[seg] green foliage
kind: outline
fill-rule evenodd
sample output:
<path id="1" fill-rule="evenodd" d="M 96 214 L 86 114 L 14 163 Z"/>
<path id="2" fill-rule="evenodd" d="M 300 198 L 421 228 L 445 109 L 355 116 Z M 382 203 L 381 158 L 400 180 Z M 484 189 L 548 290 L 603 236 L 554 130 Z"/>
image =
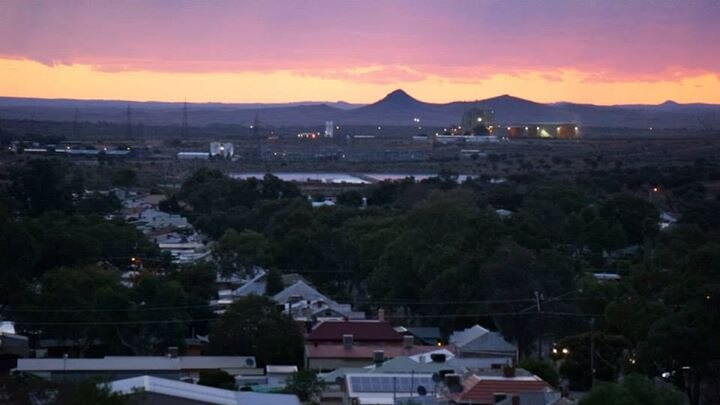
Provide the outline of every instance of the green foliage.
<path id="1" fill-rule="evenodd" d="M 0 397 L 7 403 L 15 405 L 29 405 L 39 403 L 51 405 L 123 405 L 128 403 L 128 398 L 123 395 L 111 392 L 102 382 L 95 379 L 90 379 L 77 382 L 67 382 L 61 383 L 51 382 L 39 377 L 28 374 L 20 374 L 11 376 L 0 377 Z"/>
<path id="2" fill-rule="evenodd" d="M 201 385 L 213 387 L 230 390 L 236 390 L 236 385 L 234 377 L 228 373 L 223 370 L 211 370 L 200 372 L 198 384 Z"/>
<path id="3" fill-rule="evenodd" d="M 534 358 L 525 358 L 518 363 L 518 367 L 522 368 L 536 375 L 554 387 L 559 387 L 559 375 L 554 365 L 550 362 Z"/>
<path id="4" fill-rule="evenodd" d="M 324 381 L 319 378 L 316 373 L 310 370 L 300 370 L 287 378 L 285 392 L 297 395 L 300 400 L 304 402 L 317 400 L 325 385 Z"/>
<path id="5" fill-rule="evenodd" d="M 266 266 L 270 264 L 270 246 L 268 241 L 263 234 L 250 230 L 239 232 L 233 229 L 228 229 L 222 237 L 217 242 L 214 246 L 213 251 L 214 256 L 220 267 L 220 272 L 225 275 L 232 274 L 245 274 L 249 273 L 254 265 Z"/>
<path id="6" fill-rule="evenodd" d="M 132 169 L 124 168 L 118 170 L 113 173 L 112 180 L 112 185 L 120 187 L 132 187 L 137 185 L 138 181 L 138 176 L 136 171 Z"/>
<path id="7" fill-rule="evenodd" d="M 272 296 L 278 293 L 284 289 L 284 286 L 281 273 L 276 269 L 270 269 L 267 273 L 265 295 Z"/>
<path id="8" fill-rule="evenodd" d="M 58 160 L 52 159 L 37 159 L 28 162 L 21 166 L 16 167 L 11 173 L 11 193 L 20 208 L 30 215 L 39 215 L 48 211 L 62 211 L 66 212 L 72 210 L 74 194 L 79 195 L 83 192 L 83 185 L 82 178 L 78 172 L 72 171 L 70 166 Z"/>
<path id="9" fill-rule="evenodd" d="M 604 405 L 608 404 L 627 405 L 681 405 L 685 403 L 683 395 L 676 391 L 666 388 L 657 387 L 645 377 L 635 374 L 626 376 L 622 383 L 601 383 L 596 386 L 580 401 L 580 405 Z"/>
<path id="10" fill-rule="evenodd" d="M 270 364 L 292 364 L 301 365 L 303 361 L 303 338 L 296 323 L 290 318 L 282 314 L 272 300 L 264 296 L 257 296 L 251 295 L 234 302 L 213 326 L 210 333 L 210 353 L 218 355 L 238 355 L 255 356 L 259 366 Z"/>

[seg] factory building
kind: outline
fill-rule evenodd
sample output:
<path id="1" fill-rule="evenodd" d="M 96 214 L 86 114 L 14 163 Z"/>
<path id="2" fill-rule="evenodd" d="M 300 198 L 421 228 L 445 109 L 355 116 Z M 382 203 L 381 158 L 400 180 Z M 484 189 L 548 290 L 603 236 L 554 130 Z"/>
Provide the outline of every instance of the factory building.
<path id="1" fill-rule="evenodd" d="M 472 108 L 465 111 L 462 118 L 462 133 L 473 134 L 478 134 L 476 128 L 482 126 L 488 129 L 494 125 L 494 110 L 491 110 Z M 481 134 L 485 136 L 485 133 Z"/>
<path id="2" fill-rule="evenodd" d="M 333 138 L 334 134 L 334 122 L 332 121 L 326 121 L 325 123 L 325 127 L 324 136 L 328 138 Z"/>
<path id="3" fill-rule="evenodd" d="M 510 125 L 506 126 L 506 137 L 511 138 L 545 138 L 568 139 L 577 138 L 580 134 L 580 127 L 575 123 L 559 123 L 555 122 L 549 123 L 530 123 Z"/>
<path id="4" fill-rule="evenodd" d="M 210 157 L 216 157 L 231 158 L 234 154 L 234 146 L 232 143 L 212 142 L 210 144 Z"/>

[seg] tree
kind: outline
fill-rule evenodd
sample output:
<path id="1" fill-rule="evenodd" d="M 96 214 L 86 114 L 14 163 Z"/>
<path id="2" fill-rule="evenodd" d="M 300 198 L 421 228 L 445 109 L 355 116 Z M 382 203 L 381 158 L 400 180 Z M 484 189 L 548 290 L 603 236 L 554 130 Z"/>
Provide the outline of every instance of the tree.
<path id="1" fill-rule="evenodd" d="M 124 168 L 119 170 L 114 173 L 112 177 L 112 183 L 114 186 L 125 187 L 132 187 L 137 185 L 138 180 L 138 176 L 136 171 L 128 168 Z"/>
<path id="2" fill-rule="evenodd" d="M 255 356 L 258 364 L 262 366 L 269 364 L 292 364 L 301 365 L 303 361 L 303 338 L 297 325 L 291 318 L 281 313 L 274 301 L 264 296 L 256 296 L 252 295 L 243 298 L 232 304 L 211 329 L 209 350 L 212 354 L 221 355 L 238 355 Z"/>
<path id="3" fill-rule="evenodd" d="M 239 274 L 248 273 L 251 269 L 253 265 L 266 266 L 270 264 L 270 245 L 267 239 L 264 235 L 254 231 L 246 230 L 242 232 L 238 232 L 233 229 L 228 229 L 222 237 L 218 240 L 213 249 L 213 253 L 220 266 L 221 273 L 225 275 L 232 274 Z"/>
<path id="4" fill-rule="evenodd" d="M 272 268 L 267 273 L 266 286 L 265 295 L 272 296 L 278 293 L 284 289 L 284 286 L 281 273 L 276 269 Z"/>
<path id="5" fill-rule="evenodd" d="M 325 385 L 324 381 L 319 378 L 316 373 L 310 370 L 300 370 L 287 378 L 285 392 L 297 395 L 300 400 L 304 402 L 316 400 L 319 395 L 323 390 Z"/>
<path id="6" fill-rule="evenodd" d="M 236 385 L 235 378 L 224 370 L 209 370 L 207 371 L 201 371 L 199 377 L 198 384 L 201 385 L 225 389 L 230 390 L 236 390 Z"/>
<path id="7" fill-rule="evenodd" d="M 14 169 L 11 173 L 11 193 L 22 208 L 30 215 L 38 215 L 50 210 L 63 211 L 68 211 L 72 210 L 73 194 L 78 195 L 83 192 L 82 178 L 78 172 L 73 172 L 67 164 L 55 159 L 39 159 L 30 161 Z"/>
<path id="8" fill-rule="evenodd" d="M 518 363 L 518 367 L 522 368 L 536 375 L 548 383 L 552 386 L 557 388 L 559 385 L 559 375 L 552 363 L 534 358 L 525 358 Z"/>
<path id="9" fill-rule="evenodd" d="M 637 374 L 631 374 L 626 377 L 622 383 L 601 383 L 597 385 L 580 401 L 580 405 L 606 405 L 610 404 L 625 405 L 681 405 L 685 403 L 683 396 L 679 392 L 666 388 L 657 387 L 645 377 Z"/>

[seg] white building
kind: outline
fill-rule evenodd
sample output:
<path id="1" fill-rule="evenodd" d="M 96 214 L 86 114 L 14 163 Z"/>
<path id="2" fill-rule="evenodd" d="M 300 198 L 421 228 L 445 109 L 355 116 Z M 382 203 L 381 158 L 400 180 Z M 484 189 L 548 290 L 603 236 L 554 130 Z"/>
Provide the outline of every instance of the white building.
<path id="1" fill-rule="evenodd" d="M 326 121 L 325 124 L 325 128 L 324 135 L 325 137 L 332 138 L 334 135 L 334 122 L 332 121 Z"/>
<path id="2" fill-rule="evenodd" d="M 234 146 L 232 143 L 212 142 L 210 144 L 210 156 L 212 157 L 219 156 L 225 158 L 231 158 L 234 154 Z"/>

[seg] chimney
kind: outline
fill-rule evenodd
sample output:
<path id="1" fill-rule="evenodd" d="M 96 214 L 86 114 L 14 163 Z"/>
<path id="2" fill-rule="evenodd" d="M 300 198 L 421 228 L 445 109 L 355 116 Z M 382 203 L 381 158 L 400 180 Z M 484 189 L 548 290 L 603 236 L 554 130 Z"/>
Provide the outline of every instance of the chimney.
<path id="1" fill-rule="evenodd" d="M 385 359 L 384 356 L 384 351 L 382 350 L 375 350 L 373 353 L 373 363 L 377 366 L 378 366 L 382 365 Z"/>
<path id="2" fill-rule="evenodd" d="M 352 349 L 353 343 L 353 335 L 351 334 L 345 334 L 342 339 L 343 341 L 343 345 L 346 350 L 348 350 Z"/>
<path id="3" fill-rule="evenodd" d="M 381 309 L 378 309 L 378 321 L 383 322 L 385 321 L 385 312 L 383 308 L 379 308 Z"/>
<path id="4" fill-rule="evenodd" d="M 177 358 L 179 350 L 177 346 L 170 346 L 172 347 L 168 347 L 168 349 L 167 356 L 171 358 Z"/>
<path id="5" fill-rule="evenodd" d="M 414 344 L 414 336 L 410 335 L 405 335 L 404 337 L 403 335 L 403 340 L 404 348 L 408 350 L 413 348 Z"/>
<path id="6" fill-rule="evenodd" d="M 515 367 L 511 365 L 505 365 L 503 368 L 503 373 L 504 377 L 509 378 L 515 377 L 516 371 Z"/>

